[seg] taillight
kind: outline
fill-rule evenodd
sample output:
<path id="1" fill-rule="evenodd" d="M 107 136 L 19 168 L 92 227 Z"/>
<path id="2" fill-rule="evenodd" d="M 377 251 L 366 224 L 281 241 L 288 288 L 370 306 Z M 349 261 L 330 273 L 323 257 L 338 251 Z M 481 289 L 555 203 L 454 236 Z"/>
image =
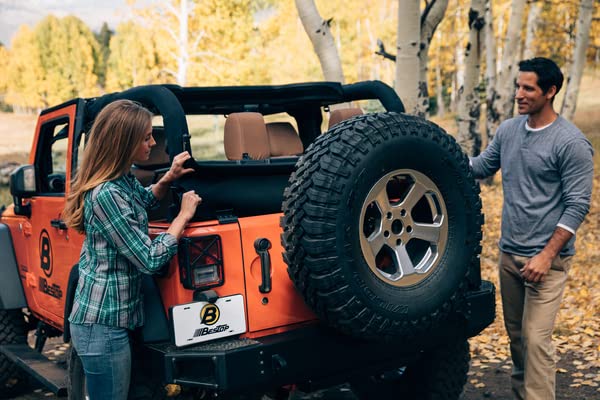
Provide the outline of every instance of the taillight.
<path id="1" fill-rule="evenodd" d="M 222 285 L 224 281 L 222 251 L 220 236 L 209 236 L 182 238 L 179 245 L 179 260 L 180 280 L 184 287 L 188 289 L 206 289 Z"/>

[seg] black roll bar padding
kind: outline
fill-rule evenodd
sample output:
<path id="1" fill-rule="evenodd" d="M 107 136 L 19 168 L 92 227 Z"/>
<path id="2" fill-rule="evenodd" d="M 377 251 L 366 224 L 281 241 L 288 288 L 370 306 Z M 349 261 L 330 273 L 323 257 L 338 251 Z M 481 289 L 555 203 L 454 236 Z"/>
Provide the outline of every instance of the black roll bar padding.
<path id="1" fill-rule="evenodd" d="M 387 111 L 405 112 L 405 108 L 397 93 L 389 85 L 377 80 L 366 81 L 342 86 L 344 96 L 348 101 L 370 99 L 378 99 Z"/>
<path id="2" fill-rule="evenodd" d="M 149 108 L 157 110 L 163 119 L 168 148 L 169 156 L 172 162 L 174 156 L 186 150 L 191 154 L 190 137 L 184 110 L 173 91 L 180 88 L 170 84 L 170 89 L 162 85 L 146 85 L 115 93 L 105 95 L 87 103 L 85 113 L 85 126 L 92 122 L 100 111 L 103 108 L 111 102 L 120 99 L 127 99 L 139 102 Z"/>

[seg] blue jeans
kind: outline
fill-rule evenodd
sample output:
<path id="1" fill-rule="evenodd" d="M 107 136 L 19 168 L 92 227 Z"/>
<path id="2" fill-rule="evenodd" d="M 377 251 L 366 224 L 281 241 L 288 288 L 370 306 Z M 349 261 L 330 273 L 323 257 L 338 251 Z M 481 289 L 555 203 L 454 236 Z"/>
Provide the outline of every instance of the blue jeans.
<path id="1" fill-rule="evenodd" d="M 97 324 L 70 324 L 72 343 L 80 358 L 85 372 L 88 396 L 90 400 L 126 400 L 130 383 L 131 365 L 131 353 L 128 330 L 124 328 L 113 327 Z"/>

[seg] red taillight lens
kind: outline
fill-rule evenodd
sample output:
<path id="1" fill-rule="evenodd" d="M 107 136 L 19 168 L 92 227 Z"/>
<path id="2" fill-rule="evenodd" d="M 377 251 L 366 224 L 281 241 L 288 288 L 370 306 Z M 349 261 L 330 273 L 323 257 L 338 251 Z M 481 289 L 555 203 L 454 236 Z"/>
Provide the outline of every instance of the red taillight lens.
<path id="1" fill-rule="evenodd" d="M 207 289 L 213 287 L 222 285 L 224 281 L 222 251 L 220 236 L 208 236 L 189 238 L 181 238 L 179 246 L 179 260 L 180 280 L 184 287 L 188 289 Z"/>

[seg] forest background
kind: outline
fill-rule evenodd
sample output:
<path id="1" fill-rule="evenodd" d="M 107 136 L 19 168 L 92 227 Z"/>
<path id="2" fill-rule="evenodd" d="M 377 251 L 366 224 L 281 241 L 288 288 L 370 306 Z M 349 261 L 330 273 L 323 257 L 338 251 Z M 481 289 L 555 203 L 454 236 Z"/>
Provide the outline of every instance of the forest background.
<path id="1" fill-rule="evenodd" d="M 0 170 L 13 168 L 16 163 L 26 162 L 37 114 L 40 110 L 75 97 L 91 97 L 143 84 L 170 83 L 190 86 L 280 84 L 324 79 L 320 62 L 292 0 L 172 0 L 152 3 L 129 1 L 134 17 L 114 27 L 104 24 L 99 31 L 93 31 L 76 16 L 58 17 L 49 15 L 33 26 L 22 25 L 7 44 L 0 43 Z M 485 44 L 478 41 L 477 77 L 473 90 L 483 112 L 467 116 L 461 114 L 460 102 L 465 90 L 465 75 L 473 48 L 471 7 L 478 0 L 448 0 L 446 10 L 429 43 L 425 74 L 428 91 L 426 115 L 457 137 L 461 121 L 471 118 L 484 145 L 493 132 L 486 132 L 486 97 L 491 85 L 486 75 L 490 65 L 500 75 L 504 56 L 509 49 L 516 60 L 535 55 L 549 57 L 561 65 L 567 79 L 573 64 L 582 60 L 584 74 L 573 119 L 591 141 L 596 151 L 594 189 L 591 211 L 578 233 L 578 250 L 555 335 L 560 354 L 570 353 L 573 365 L 561 372 L 569 375 L 573 388 L 584 386 L 600 397 L 600 317 L 595 307 L 600 303 L 600 201 L 600 95 L 600 1 L 588 0 L 590 16 L 589 41 L 581 57 L 576 56 L 577 29 L 583 0 L 486 0 L 491 12 L 488 19 L 495 44 L 494 58 L 483 56 Z M 315 0 L 318 10 L 338 52 L 345 83 L 378 78 L 394 88 L 398 78 L 395 62 L 380 55 L 383 43 L 388 52 L 395 52 L 399 28 L 403 23 L 397 10 L 405 0 Z M 497 284 L 496 265 L 501 203 L 501 184 L 498 180 L 481 188 L 486 217 L 482 257 L 482 274 Z M 502 314 L 500 308 L 496 323 L 470 342 L 477 366 L 506 366 L 508 362 L 507 339 L 502 327 Z M 507 43 L 511 15 L 519 2 L 523 7 L 516 45 Z M 0 173 L 0 206 L 12 202 Z M 420 1 L 422 13 L 436 0 Z M 483 384 L 476 376 L 469 383 L 475 386 Z M 555 106 L 561 110 L 564 89 Z"/>

